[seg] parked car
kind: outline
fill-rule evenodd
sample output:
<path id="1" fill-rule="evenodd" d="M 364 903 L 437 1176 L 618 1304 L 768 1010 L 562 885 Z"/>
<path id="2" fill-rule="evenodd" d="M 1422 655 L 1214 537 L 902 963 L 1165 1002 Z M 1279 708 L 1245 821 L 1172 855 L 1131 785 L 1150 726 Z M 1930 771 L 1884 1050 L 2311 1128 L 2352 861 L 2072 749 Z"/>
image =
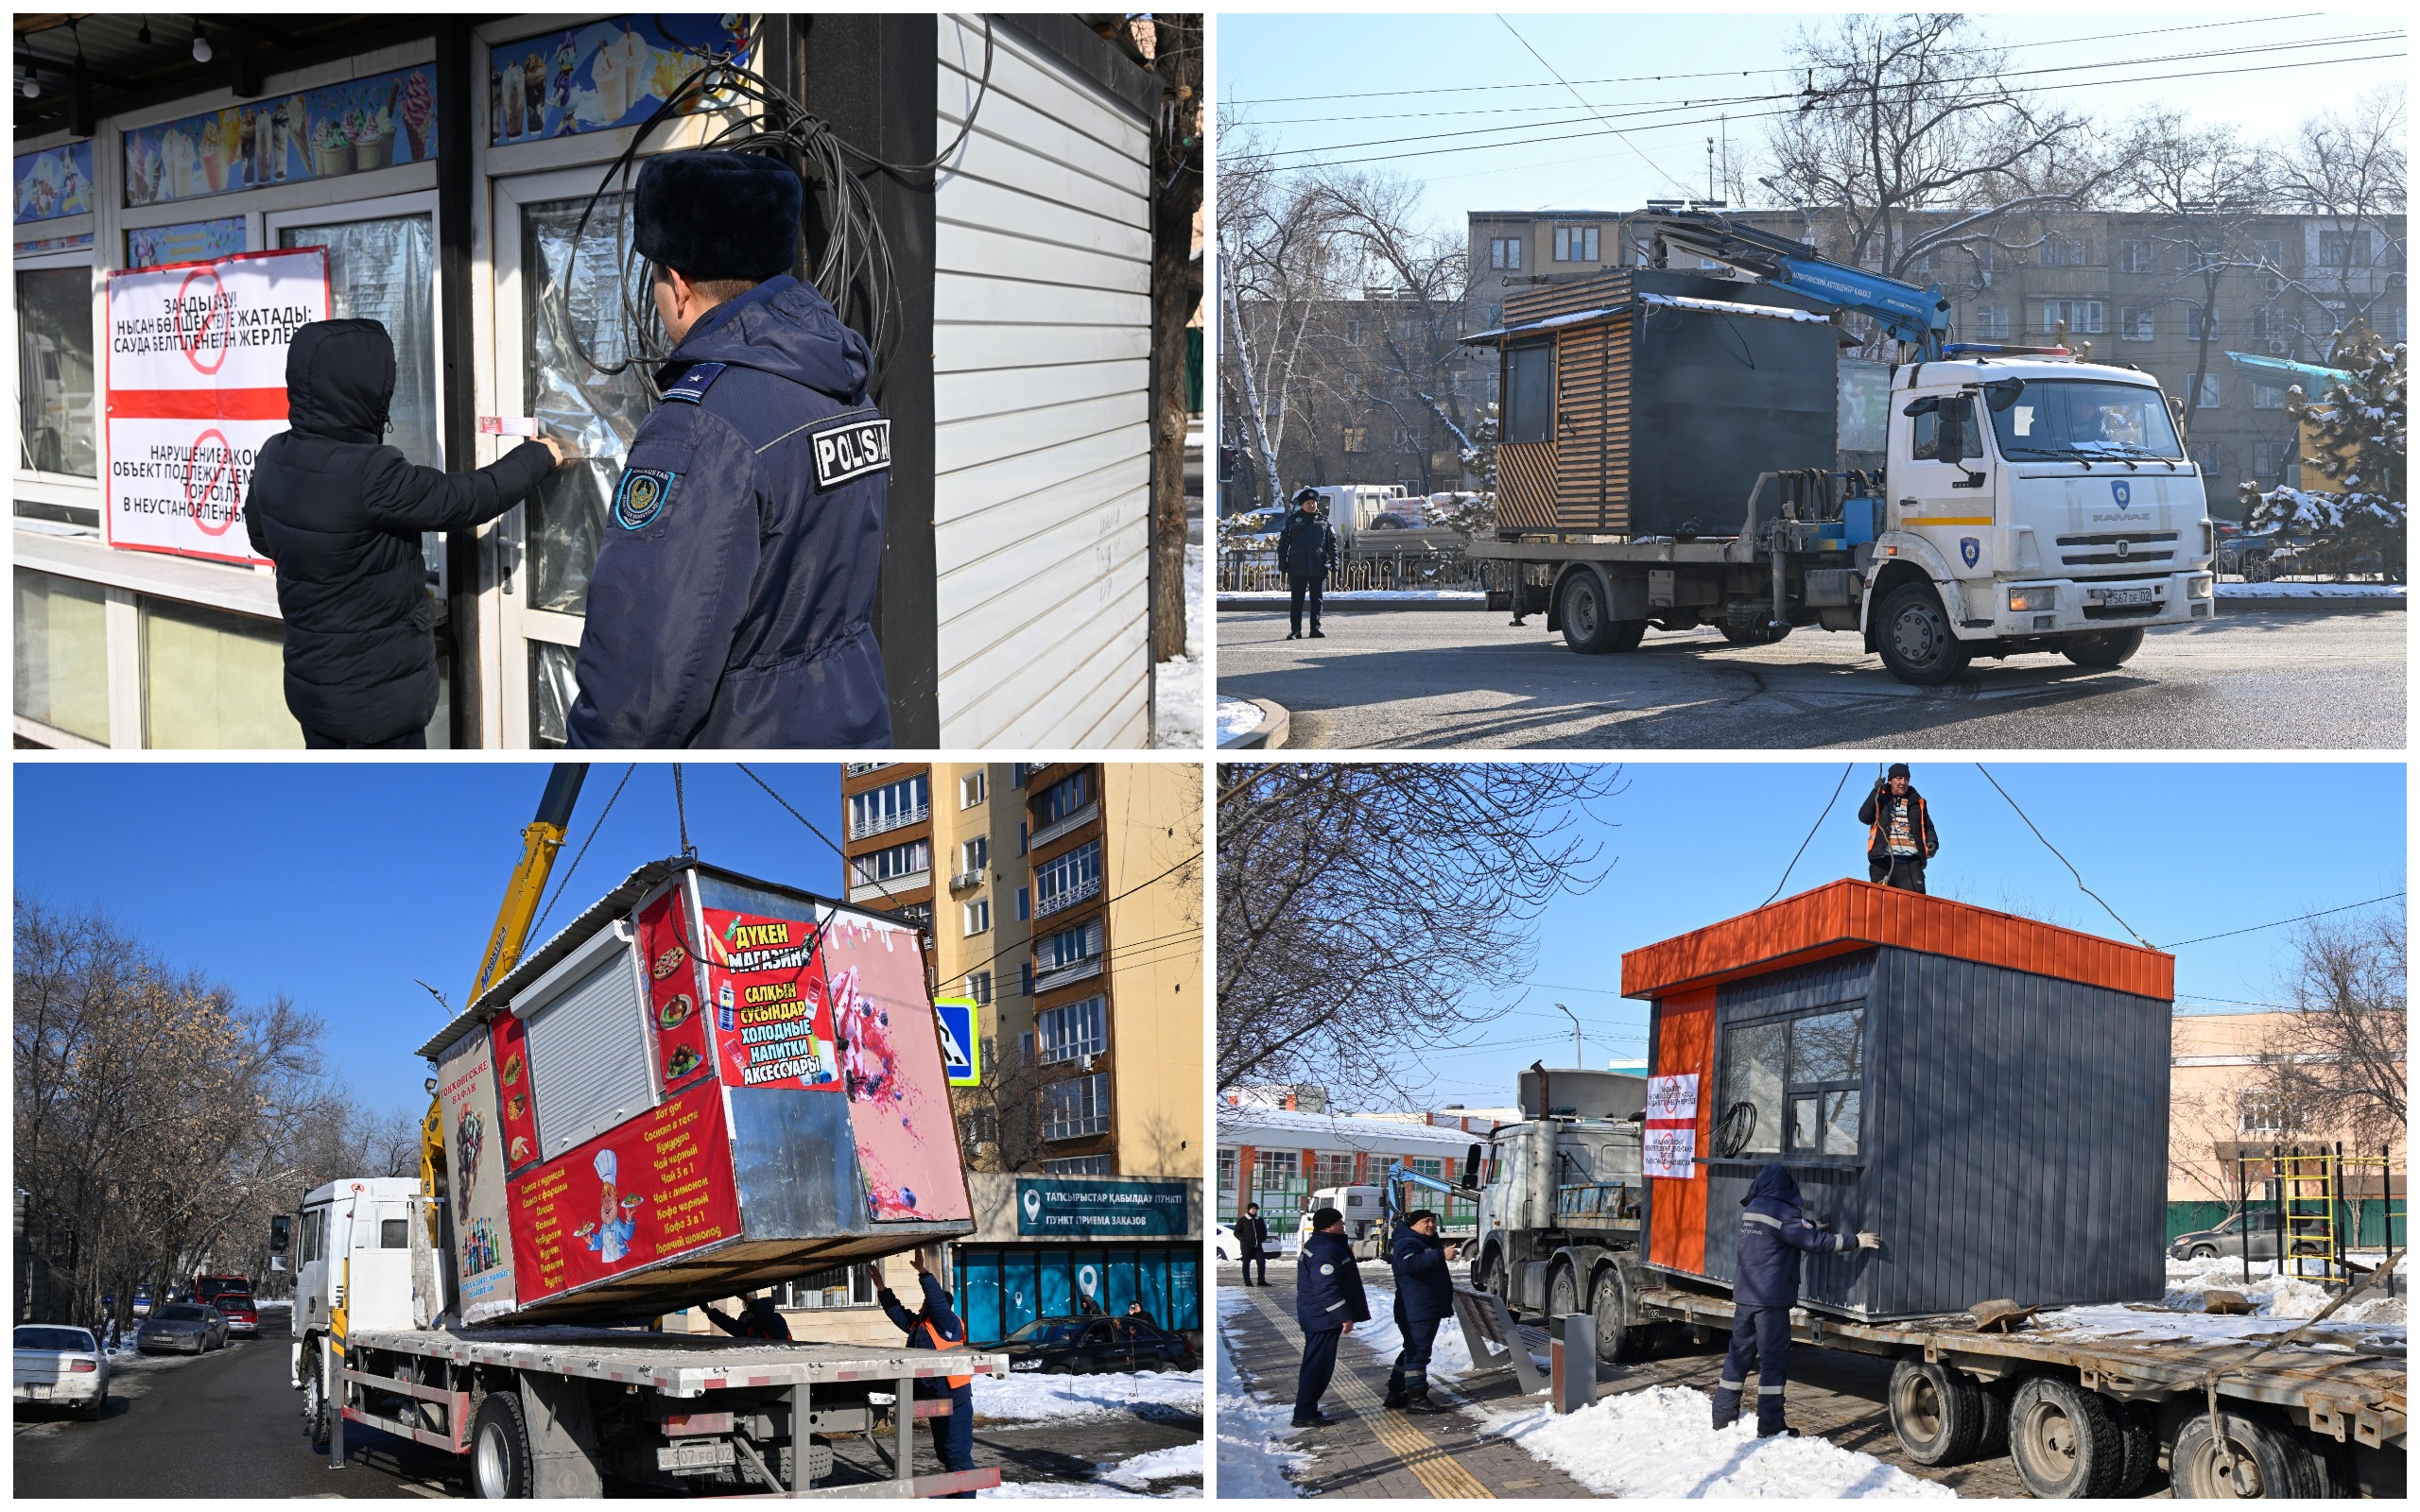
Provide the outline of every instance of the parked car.
<path id="1" fill-rule="evenodd" d="M 2216 1228 L 2182 1234 L 2171 1243 L 2169 1254 L 2178 1260 L 2199 1260 L 2221 1257 L 2245 1258 L 2247 1243 L 2252 1260 L 2276 1260 L 2279 1256 L 2279 1237 L 2283 1230 L 2282 1215 L 2273 1208 L 2235 1213 Z"/>
<path id="2" fill-rule="evenodd" d="M 1236 1262 L 1241 1259 L 1241 1246 L 1232 1226 L 1221 1222 L 1217 1228 L 1214 1243 L 1217 1259 L 1222 1262 Z"/>
<path id="3" fill-rule="evenodd" d="M 139 1287 L 134 1294 L 132 1303 L 132 1313 L 135 1317 L 141 1318 L 148 1315 L 153 1309 L 154 1304 L 151 1291 L 147 1287 Z"/>
<path id="4" fill-rule="evenodd" d="M 213 1307 L 198 1302 L 170 1302 L 159 1308 L 136 1331 L 137 1352 L 146 1353 L 175 1350 L 199 1354 L 226 1346 L 229 1326 L 226 1317 Z"/>
<path id="5" fill-rule="evenodd" d="M 220 1293 L 233 1292 L 250 1295 L 252 1290 L 250 1279 L 241 1275 L 223 1273 L 219 1274 L 198 1274 L 189 1296 L 192 1300 L 204 1304 L 214 1304 Z"/>
<path id="6" fill-rule="evenodd" d="M 80 1326 L 18 1325 L 14 1332 L 14 1400 L 19 1403 L 66 1406 L 88 1420 L 99 1420 L 106 1407 L 110 1374 L 109 1359 L 93 1333 Z"/>
<path id="7" fill-rule="evenodd" d="M 254 1299 L 248 1293 L 233 1291 L 221 1291 L 211 1305 L 225 1317 L 230 1336 L 259 1337 L 259 1320 Z"/>
<path id="8" fill-rule="evenodd" d="M 1199 1360 L 1184 1338 L 1140 1317 L 1060 1317 L 1040 1318 L 1014 1331 L 1000 1346 L 1014 1372 L 1083 1373 L 1194 1369 Z"/>

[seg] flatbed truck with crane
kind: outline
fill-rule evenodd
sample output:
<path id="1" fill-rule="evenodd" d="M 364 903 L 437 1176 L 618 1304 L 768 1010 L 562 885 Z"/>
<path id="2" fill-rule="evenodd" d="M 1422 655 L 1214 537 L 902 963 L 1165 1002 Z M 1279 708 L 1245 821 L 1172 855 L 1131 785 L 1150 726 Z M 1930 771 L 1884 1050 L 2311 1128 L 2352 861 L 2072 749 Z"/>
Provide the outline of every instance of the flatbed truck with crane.
<path id="1" fill-rule="evenodd" d="M 2066 346 L 1949 341 L 1949 304 L 1940 292 L 1822 259 L 1813 248 L 1703 210 L 1644 216 L 1651 266 L 1508 293 L 1503 325 L 1463 339 L 1502 353 L 1496 537 L 1471 541 L 1468 558 L 1498 564 L 1490 607 L 1545 614 L 1575 652 L 1634 651 L 1649 629 L 1718 628 L 1731 644 L 1769 644 L 1804 627 L 1856 634 L 1901 682 L 1928 687 L 1956 679 L 1974 659 L 2047 650 L 2087 668 L 2116 668 L 2136 653 L 2146 630 L 2212 618 L 2216 536 L 2200 471 L 2182 439 L 2183 414 L 2151 374 L 2130 365 L 2082 360 Z M 1869 317 L 1897 350 L 1858 448 L 1844 446 L 1837 314 Z"/>
<path id="2" fill-rule="evenodd" d="M 460 1458 L 475 1496 L 598 1497 L 612 1482 L 666 1492 L 847 1498 L 944 1496 L 999 1485 L 997 1469 L 916 1474 L 911 1433 L 916 1423 L 949 1412 L 949 1398 L 915 1399 L 915 1383 L 942 1377 L 1006 1376 L 1006 1357 L 986 1350 L 770 1341 L 658 1332 L 660 1318 L 639 1315 L 607 1324 L 464 1325 L 458 1293 L 442 1110 L 432 1077 L 419 1177 L 339 1179 L 305 1194 L 298 1211 L 273 1220 L 269 1246 L 280 1266 L 295 1257 L 293 1373 L 311 1442 L 345 1466 L 345 1424 L 355 1424 Z M 477 971 L 472 1003 L 515 970 L 586 771 L 567 763 L 554 767 Z M 860 1443 L 875 1463 L 841 1467 L 834 1443 Z"/>

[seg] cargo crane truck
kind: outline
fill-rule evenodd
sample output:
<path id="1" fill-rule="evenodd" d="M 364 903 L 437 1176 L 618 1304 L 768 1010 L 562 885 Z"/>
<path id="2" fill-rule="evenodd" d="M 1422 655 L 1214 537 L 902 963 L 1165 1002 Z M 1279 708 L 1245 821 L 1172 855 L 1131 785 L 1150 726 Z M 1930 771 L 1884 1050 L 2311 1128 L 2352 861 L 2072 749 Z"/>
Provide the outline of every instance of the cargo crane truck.
<path id="1" fill-rule="evenodd" d="M 1500 350 L 1502 400 L 1495 539 L 1472 541 L 1471 558 L 1501 563 L 1490 607 L 1545 614 L 1575 652 L 1597 654 L 1635 650 L 1648 629 L 1718 628 L 1731 644 L 1771 644 L 1799 627 L 1855 633 L 1900 681 L 1926 687 L 1956 679 L 1974 658 L 2052 651 L 2085 668 L 2115 668 L 2135 654 L 2148 628 L 2207 621 L 2213 614 L 2215 536 L 2201 474 L 2180 438 L 2182 415 L 2150 374 L 2129 365 L 2083 361 L 2065 346 L 1949 341 L 1949 304 L 1940 292 L 1821 259 L 1812 248 L 1700 210 L 1641 216 L 1651 266 L 1508 292 L 1502 326 L 1463 339 Z M 1868 316 L 1898 350 L 1863 392 L 1840 363 L 1839 314 Z"/>
<path id="2" fill-rule="evenodd" d="M 912 1428 L 950 1410 L 949 1398 L 916 1400 L 915 1383 L 937 1377 L 1005 1376 L 1005 1357 L 977 1349 L 781 1342 L 659 1332 L 664 1314 L 802 1272 L 788 1239 L 758 1240 L 764 1210 L 803 1205 L 798 1123 L 764 1123 L 764 1108 L 796 1119 L 805 1098 L 841 1095 L 723 1086 L 677 1053 L 670 1068 L 688 1089 L 624 1089 L 643 1113 L 619 1127 L 654 1133 L 622 1141 L 623 1211 L 652 1202 L 666 1234 L 703 1198 L 662 1199 L 641 1163 L 690 1140 L 700 1170 L 718 1160 L 735 1190 L 740 1232 L 635 1271 L 548 1296 L 533 1285 L 568 1252 L 599 1247 L 596 1226 L 528 1231 L 497 1219 L 509 1172 L 516 1220 L 552 1199 L 546 1183 L 584 1174 L 595 1141 L 542 1162 L 514 1137 L 521 1092 L 539 1095 L 533 1131 L 544 1138 L 549 1095 L 562 1087 L 559 1109 L 608 1072 L 609 1040 L 593 1038 L 595 1065 L 515 1018 L 550 977 L 579 980 L 550 1003 L 621 989 L 631 1037 L 705 1023 L 706 982 L 733 982 L 737 961 L 648 1014 L 636 1000 L 653 963 L 656 992 L 689 985 L 681 952 L 639 958 L 629 929 L 668 897 L 692 908 L 670 927 L 699 950 L 723 956 L 696 928 L 713 922 L 700 898 L 744 897 L 769 912 L 804 899 L 684 861 L 651 864 L 525 960 L 524 949 L 585 768 L 557 765 L 525 841 L 463 1015 L 440 1039 L 512 1047 L 482 1064 L 481 1129 L 464 1138 L 461 1057 L 438 1058 L 418 1177 L 349 1178 L 320 1186 L 271 1224 L 270 1251 L 296 1277 L 292 1371 L 311 1441 L 342 1469 L 351 1423 L 458 1457 L 475 1496 L 599 1496 L 610 1484 L 665 1493 L 868 1497 L 939 1496 L 999 1485 L 997 1469 L 915 1474 Z M 860 1261 L 930 1240 L 936 1224 L 885 1233 L 860 1220 L 849 1257 Z M 816 949 L 854 909 L 813 901 Z M 521 1281 L 517 1304 L 477 1290 L 498 1275 Z M 856 1441 L 874 1463 L 839 1468 L 834 1443 Z M 849 1125 L 831 1125 L 827 1105 L 820 1145 L 846 1144 Z M 498 1246 L 519 1244 L 523 1264 L 495 1261 Z M 475 1179 L 486 1192 L 486 1208 L 457 1188 Z M 709 1062 L 730 1056 L 726 1041 L 707 1040 Z M 596 1210 L 566 1202 L 565 1227 Z M 896 926 L 869 915 L 865 937 Z M 846 1211 L 816 1221 L 845 1231 Z M 866 1209 L 853 1169 L 847 1196 Z M 690 1139 L 699 1124 L 725 1139 Z"/>

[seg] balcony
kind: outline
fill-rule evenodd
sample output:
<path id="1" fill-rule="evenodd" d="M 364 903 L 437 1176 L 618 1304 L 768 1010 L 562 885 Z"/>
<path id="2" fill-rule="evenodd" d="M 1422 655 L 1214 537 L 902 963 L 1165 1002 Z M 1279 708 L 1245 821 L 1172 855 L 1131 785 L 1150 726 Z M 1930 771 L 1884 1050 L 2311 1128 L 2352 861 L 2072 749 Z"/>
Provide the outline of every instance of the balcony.
<path id="1" fill-rule="evenodd" d="M 878 882 L 851 885 L 847 902 L 854 903 L 887 901 L 916 889 L 929 887 L 931 881 L 929 869 L 898 875 Z"/>
<path id="2" fill-rule="evenodd" d="M 1033 981 L 1033 992 L 1038 994 L 1102 974 L 1102 958 L 1094 956 L 1062 966 L 1045 970 L 1037 967 Z"/>
<path id="3" fill-rule="evenodd" d="M 1066 835 L 1098 817 L 1099 810 L 1098 800 L 1094 800 L 1080 809 L 1032 833 L 1028 842 L 1029 849 L 1038 849 L 1055 839 Z"/>
<path id="4" fill-rule="evenodd" d="M 1046 899 L 1038 899 L 1034 907 L 1034 918 L 1039 919 L 1048 917 L 1100 894 L 1102 883 L 1098 875 L 1051 895 Z"/>
<path id="5" fill-rule="evenodd" d="M 877 816 L 862 822 L 851 821 L 848 838 L 857 840 L 901 829 L 929 818 L 931 807 L 927 804 Z"/>
<path id="6" fill-rule="evenodd" d="M 862 775 L 882 769 L 892 764 L 880 762 L 843 763 L 844 774 L 848 776 Z"/>
<path id="7" fill-rule="evenodd" d="M 954 893 L 972 889 L 982 885 L 986 873 L 980 868 L 955 873 L 948 882 L 949 890 Z"/>

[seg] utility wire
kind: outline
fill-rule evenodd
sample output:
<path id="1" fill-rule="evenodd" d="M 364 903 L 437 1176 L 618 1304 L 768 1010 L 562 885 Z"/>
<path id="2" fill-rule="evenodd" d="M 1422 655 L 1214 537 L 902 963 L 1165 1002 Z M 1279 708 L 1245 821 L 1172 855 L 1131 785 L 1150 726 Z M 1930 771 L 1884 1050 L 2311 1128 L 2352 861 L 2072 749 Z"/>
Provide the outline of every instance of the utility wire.
<path id="1" fill-rule="evenodd" d="M 788 802 L 745 764 L 735 764 L 739 771 L 746 775 L 769 795 L 780 806 L 807 828 L 843 861 L 843 893 L 853 885 L 849 876 L 847 853 Z M 899 899 L 881 879 L 868 878 L 872 885 L 880 889 L 887 901 L 898 905 Z"/>
<path id="2" fill-rule="evenodd" d="M 2320 18 L 2324 13 L 2313 12 L 2278 16 L 2262 16 L 2122 33 L 2062 39 L 2020 45 L 2019 49 L 2075 44 L 2185 31 Z M 1649 82 L 1688 78 L 1750 77 L 1758 74 L 1796 75 L 1800 70 L 1795 65 L 1757 70 L 1728 70 L 1595 78 L 1578 81 L 1586 85 Z M 1547 88 L 1551 86 L 1529 83 L 1355 92 L 1358 99 Z M 1230 102 L 1244 105 L 1333 101 L 1333 94 L 1302 96 L 1276 96 Z"/>
<path id="3" fill-rule="evenodd" d="M 578 850 L 571 865 L 564 872 L 529 932 L 531 937 L 541 937 L 544 922 L 584 857 L 614 805 L 635 770 L 634 763 L 627 767 L 620 781 L 595 820 Z"/>
<path id="4" fill-rule="evenodd" d="M 1614 127 L 1566 80 L 1553 67 L 1518 31 L 1505 16 L 1497 12 L 1496 19 L 1567 92 L 1596 117 L 1600 125 L 1618 139 L 1651 167 L 1680 188 L 1685 196 L 1691 193 L 1690 188 L 1636 146 L 1623 132 Z"/>
<path id="5" fill-rule="evenodd" d="M 1829 815 L 1845 786 L 1846 780 L 1855 767 L 1855 762 L 1845 765 L 1835 790 L 1789 863 L 1773 891 L 1758 907 L 1766 906 L 1779 897 L 1797 863 Z"/>
<path id="6" fill-rule="evenodd" d="M 2080 872 L 2039 830 L 2014 799 L 1982 764 L 1977 763 L 1977 768 L 2009 803 L 2020 818 L 2053 855 L 2070 871 L 2080 889 L 2100 905 L 2130 935 L 2147 948 L 2153 948 L 2149 940 L 2122 919 L 2105 900 L 2084 884 Z"/>
<path id="7" fill-rule="evenodd" d="M 2165 950 L 2172 950 L 2190 945 L 2262 931 L 2367 906 L 2405 897 L 2405 892 L 2398 891 L 2387 895 L 2289 919 L 2176 942 L 2159 948 Z M 2222 999 L 2204 999 L 2218 1002 L 2235 1001 Z"/>

